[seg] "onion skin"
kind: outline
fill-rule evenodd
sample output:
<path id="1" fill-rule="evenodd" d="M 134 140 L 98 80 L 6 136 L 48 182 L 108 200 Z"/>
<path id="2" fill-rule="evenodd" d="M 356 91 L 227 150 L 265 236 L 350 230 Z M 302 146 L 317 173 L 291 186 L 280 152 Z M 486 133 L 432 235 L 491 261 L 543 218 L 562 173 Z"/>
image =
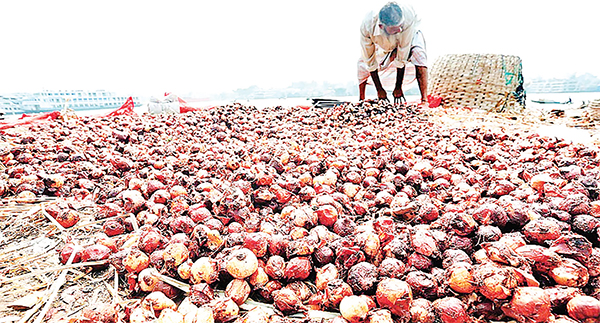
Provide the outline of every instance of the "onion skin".
<path id="1" fill-rule="evenodd" d="M 543 289 L 536 287 L 519 287 L 516 288 L 513 296 L 509 303 L 502 305 L 502 310 L 504 314 L 522 323 L 529 322 L 541 323 L 548 321 L 551 315 L 551 303 L 548 296 Z"/>
<path id="2" fill-rule="evenodd" d="M 241 248 L 233 253 L 227 263 L 226 268 L 228 273 L 233 277 L 239 279 L 244 279 L 250 276 L 257 270 L 258 266 L 258 260 L 252 251 L 246 248 Z"/>
<path id="3" fill-rule="evenodd" d="M 164 251 L 163 257 L 164 257 L 165 264 L 171 268 L 176 268 L 188 259 L 190 253 L 187 247 L 182 243 L 172 243 L 167 246 Z"/>
<path id="4" fill-rule="evenodd" d="M 327 298 L 325 307 L 332 309 L 337 309 L 341 301 L 344 297 L 353 295 L 353 291 L 349 285 L 341 279 L 334 279 L 328 283 L 324 291 Z"/>
<path id="5" fill-rule="evenodd" d="M 70 209 L 63 212 L 61 212 L 57 215 L 55 219 L 61 226 L 65 228 L 69 228 L 73 226 L 79 222 L 80 216 L 79 212 Z"/>
<path id="6" fill-rule="evenodd" d="M 126 271 L 130 273 L 139 273 L 148 267 L 150 263 L 149 257 L 144 253 L 138 249 L 133 248 L 129 251 L 124 258 L 122 262 Z"/>
<path id="7" fill-rule="evenodd" d="M 600 276 L 600 248 L 593 248 L 590 256 L 587 262 L 583 264 L 587 267 L 588 271 L 590 277 L 595 277 Z"/>
<path id="8" fill-rule="evenodd" d="M 154 290 L 154 291 L 158 291 L 163 293 L 165 296 L 171 299 L 175 299 L 180 294 L 180 290 L 173 286 L 160 280 L 157 284 Z"/>
<path id="9" fill-rule="evenodd" d="M 380 309 L 378 310 L 373 310 L 368 313 L 366 318 L 365 323 L 394 323 L 391 312 L 389 310 L 385 309 Z M 430 322 L 428 323 L 432 323 L 434 322 Z"/>
<path id="10" fill-rule="evenodd" d="M 528 240 L 535 243 L 539 244 L 543 244 L 547 240 L 554 240 L 559 238 L 561 234 L 561 228 L 555 219 L 542 218 L 540 219 L 531 221 L 523 227 L 523 232 Z"/>
<path id="11" fill-rule="evenodd" d="M 117 240 L 114 238 L 103 235 L 101 235 L 97 240 L 97 244 L 100 244 L 105 246 L 109 248 L 113 254 L 117 252 L 118 250 L 117 244 Z"/>
<path id="12" fill-rule="evenodd" d="M 466 311 L 466 305 L 462 301 L 457 298 L 453 297 L 446 297 L 439 299 L 435 300 L 432 304 L 435 312 L 439 318 L 443 323 L 454 323 L 471 322 L 471 319 L 468 315 Z"/>
<path id="13" fill-rule="evenodd" d="M 149 294 L 143 299 L 142 303 L 142 307 L 146 309 L 154 311 L 158 316 L 161 311 L 168 308 L 176 311 L 177 305 L 172 300 L 167 297 L 161 292 L 156 291 Z"/>
<path id="14" fill-rule="evenodd" d="M 474 277 L 478 287 L 478 292 L 490 300 L 494 301 L 508 299 L 512 294 L 513 290 L 518 284 L 517 278 L 511 268 L 506 268 L 500 267 L 490 264 L 486 265 L 480 265 L 473 268 Z"/>
<path id="15" fill-rule="evenodd" d="M 326 298 L 325 293 L 321 291 L 317 291 L 317 292 L 311 295 L 308 300 L 307 303 L 309 310 L 316 310 L 320 311 L 324 310 L 325 306 Z"/>
<path id="16" fill-rule="evenodd" d="M 404 275 L 406 269 L 406 265 L 402 261 L 395 258 L 388 257 L 383 260 L 377 268 L 379 277 L 384 278 L 384 277 L 391 278 L 399 278 Z"/>
<path id="17" fill-rule="evenodd" d="M 556 253 L 552 251 L 548 248 L 538 245 L 529 244 L 516 248 L 515 252 L 521 256 L 534 262 L 533 267 L 534 270 L 543 273 L 548 273 L 552 269 L 560 265 L 563 259 Z"/>
<path id="18" fill-rule="evenodd" d="M 214 260 L 208 257 L 201 257 L 194 262 L 191 269 L 191 281 L 196 284 L 204 282 L 208 284 L 211 284 L 215 282 L 219 279 L 219 275 L 218 271 L 217 264 Z"/>
<path id="19" fill-rule="evenodd" d="M 582 264 L 575 260 L 567 258 L 564 258 L 560 265 L 550 270 L 549 275 L 556 283 L 563 286 L 576 287 L 582 287 L 588 284 L 589 277 L 588 270 Z"/>
<path id="20" fill-rule="evenodd" d="M 460 262 L 453 265 L 447 269 L 447 280 L 448 284 L 451 289 L 458 293 L 467 294 L 471 293 L 477 289 L 477 286 L 473 283 L 474 281 L 473 275 L 471 273 L 472 267 L 469 263 Z"/>
<path id="21" fill-rule="evenodd" d="M 591 323 L 600 318 L 600 300 L 590 296 L 576 296 L 567 303 L 567 311 L 569 316 L 574 319 L 581 321 L 587 322 L 587 320 L 591 320 Z"/>
<path id="22" fill-rule="evenodd" d="M 353 295 L 351 296 L 344 297 L 340 303 L 340 312 L 347 321 L 351 323 L 357 323 L 363 321 L 366 317 L 369 309 L 366 301 L 358 296 Z"/>
<path id="23" fill-rule="evenodd" d="M 114 303 L 98 303 L 96 304 L 90 305 L 83 309 L 82 314 L 83 318 L 81 319 L 90 322 L 117 322 L 118 313 L 117 308 Z"/>
<path id="24" fill-rule="evenodd" d="M 547 294 L 551 302 L 552 308 L 564 307 L 572 298 L 583 295 L 581 289 L 577 288 L 562 286 L 557 286 L 555 287 L 550 287 L 544 288 L 545 293 Z"/>
<path id="25" fill-rule="evenodd" d="M 193 304 L 197 306 L 202 306 L 211 302 L 214 298 L 214 292 L 212 288 L 208 284 L 204 283 L 199 283 L 201 284 L 196 284 L 191 286 L 189 296 L 189 301 Z"/>
<path id="26" fill-rule="evenodd" d="M 433 264 L 431 259 L 416 252 L 410 255 L 407 259 L 407 266 L 423 271 L 430 271 L 432 267 Z"/>
<path id="27" fill-rule="evenodd" d="M 243 315 L 240 320 L 236 320 L 235 322 L 240 323 L 267 323 L 271 322 L 269 313 L 265 310 L 259 307 L 254 307 Z"/>
<path id="28" fill-rule="evenodd" d="M 308 300 L 313 293 L 313 292 L 309 286 L 305 283 L 301 281 L 294 281 L 285 286 L 284 288 L 292 290 L 298 297 L 302 303 Z"/>
<path id="29" fill-rule="evenodd" d="M 394 278 L 387 278 L 378 283 L 376 291 L 376 299 L 379 306 L 390 310 L 393 314 L 402 318 L 407 318 L 410 314 L 410 310 L 413 299 L 413 294 L 410 286 L 404 281 Z"/>
<path id="30" fill-rule="evenodd" d="M 271 280 L 265 284 L 265 286 L 260 289 L 259 290 L 259 294 L 260 294 L 262 298 L 269 302 L 273 302 L 273 293 L 278 290 L 280 290 L 283 286 L 280 281 L 275 280 Z"/>
<path id="31" fill-rule="evenodd" d="M 288 280 L 303 280 L 309 277 L 312 272 L 312 265 L 309 258 L 305 257 L 296 257 L 291 259 L 286 264 L 284 272 L 284 278 Z"/>
<path id="32" fill-rule="evenodd" d="M 274 256 L 269 257 L 265 266 L 265 271 L 268 276 L 273 279 L 279 279 L 283 278 L 284 274 L 285 266 L 285 259 L 282 257 L 278 255 L 274 255 Z"/>
<path id="33" fill-rule="evenodd" d="M 191 275 L 191 268 L 193 264 L 189 258 L 188 260 L 184 262 L 180 265 L 177 268 L 177 273 L 180 278 L 184 280 L 186 280 L 190 279 Z"/>
<path id="34" fill-rule="evenodd" d="M 233 279 L 227 286 L 225 291 L 225 295 L 233 300 L 238 306 L 244 303 L 250 295 L 251 289 L 250 285 L 245 280 Z"/>
<path id="35" fill-rule="evenodd" d="M 131 310 L 128 315 L 128 322 L 133 323 L 144 323 L 156 318 L 156 317 L 153 311 L 152 312 L 146 309 L 138 307 L 132 309 Z"/>
<path id="36" fill-rule="evenodd" d="M 273 292 L 273 299 L 275 307 L 285 314 L 297 313 L 298 312 L 306 309 L 296 294 L 291 289 L 283 288 Z"/>
<path id="37" fill-rule="evenodd" d="M 168 323 L 179 322 L 183 322 L 184 318 L 184 316 L 180 313 L 172 309 L 168 308 L 162 310 L 156 322 L 159 323 Z"/>
<path id="38" fill-rule="evenodd" d="M 87 247 L 82 251 L 81 260 L 83 262 L 87 262 L 103 260 L 108 259 L 112 252 L 109 248 L 103 245 L 96 244 Z M 106 268 L 108 264 L 98 265 L 91 266 L 94 270 L 98 270 Z"/>
<path id="39" fill-rule="evenodd" d="M 266 273 L 263 267 L 259 266 L 255 272 L 249 277 L 248 276 L 247 281 L 253 288 L 258 289 L 262 287 L 271 280 L 270 279 L 269 277 Z"/>
<path id="40" fill-rule="evenodd" d="M 125 233 L 125 226 L 120 222 L 116 220 L 109 220 L 104 223 L 102 228 L 105 234 L 110 237 L 118 235 Z"/>
<path id="41" fill-rule="evenodd" d="M 60 261 L 63 265 L 66 264 L 72 253 L 75 253 L 72 263 L 76 263 L 81 262 L 81 259 L 84 248 L 82 246 L 75 244 L 71 243 L 67 243 L 61 250 L 59 255 Z"/>
<path id="42" fill-rule="evenodd" d="M 316 271 L 315 285 L 318 290 L 324 290 L 329 282 L 339 278 L 339 274 L 337 268 L 332 264 L 328 264 L 320 268 L 317 268 Z"/>
<path id="43" fill-rule="evenodd" d="M 378 276 L 377 267 L 371 263 L 365 262 L 361 262 L 351 267 L 348 273 L 347 282 L 352 288 L 354 292 L 359 293 L 372 291 L 378 280 Z"/>
<path id="44" fill-rule="evenodd" d="M 318 222 L 322 225 L 332 228 L 338 218 L 338 214 L 337 209 L 330 205 L 322 205 L 316 210 L 316 214 L 318 218 Z"/>
<path id="45" fill-rule="evenodd" d="M 421 297 L 429 299 L 434 299 L 438 297 L 439 287 L 434 275 L 422 271 L 414 270 L 405 275 L 405 281 L 411 288 L 415 297 Z"/>
<path id="46" fill-rule="evenodd" d="M 269 236 L 265 233 L 250 233 L 245 235 L 244 244 L 243 242 L 243 247 L 248 249 L 252 251 L 258 258 L 263 257 L 266 255 L 268 247 L 268 240 Z"/>
<path id="47" fill-rule="evenodd" d="M 554 318 L 550 320 L 549 323 L 579 323 L 579 321 L 573 319 L 566 315 L 555 315 Z"/>
<path id="48" fill-rule="evenodd" d="M 167 242 L 167 238 L 165 237 L 157 230 L 152 229 L 152 230 L 142 234 L 139 240 L 138 248 L 146 253 L 150 254 L 156 250 L 164 248 Z"/>
<path id="49" fill-rule="evenodd" d="M 231 299 L 226 297 L 222 297 L 214 300 L 209 303 L 209 306 L 213 309 L 214 319 L 217 322 L 227 322 L 235 318 L 239 313 L 239 308 L 237 304 Z"/>
<path id="50" fill-rule="evenodd" d="M 411 322 L 420 323 L 434 323 L 436 319 L 436 314 L 435 316 L 434 308 L 432 302 L 426 299 L 418 298 L 413 301 L 411 308 L 410 307 Z"/>
<path id="51" fill-rule="evenodd" d="M 446 250 L 445 250 L 442 256 L 443 259 L 442 264 L 442 268 L 448 268 L 454 264 L 463 262 L 468 264 L 472 264 L 472 261 L 468 254 L 462 250 L 452 249 L 448 249 Z"/>
<path id="52" fill-rule="evenodd" d="M 160 279 L 153 274 L 153 269 L 147 268 L 141 271 L 138 275 L 138 284 L 141 290 L 147 292 L 149 292 L 154 291 Z"/>
<path id="53" fill-rule="evenodd" d="M 335 253 L 330 247 L 324 246 L 322 247 L 317 249 L 313 254 L 316 264 L 322 266 L 331 263 L 335 261 Z"/>

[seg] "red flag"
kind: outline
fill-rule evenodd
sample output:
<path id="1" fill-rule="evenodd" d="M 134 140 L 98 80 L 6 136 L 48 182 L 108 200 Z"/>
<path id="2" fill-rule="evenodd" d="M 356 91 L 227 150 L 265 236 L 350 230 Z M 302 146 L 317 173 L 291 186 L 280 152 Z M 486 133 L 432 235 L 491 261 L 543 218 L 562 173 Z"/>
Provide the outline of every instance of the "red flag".
<path id="1" fill-rule="evenodd" d="M 49 112 L 38 114 L 33 116 L 25 114 L 17 120 L 14 121 L 0 122 L 0 130 L 11 128 L 17 126 L 25 125 L 29 125 L 38 122 L 53 120 L 57 119 L 61 115 L 61 111 L 52 111 L 54 112 Z"/>
<path id="2" fill-rule="evenodd" d="M 188 105 L 188 103 L 184 100 L 179 97 L 178 98 L 179 105 L 180 111 L 180 113 L 184 113 L 196 110 L 196 109 Z"/>
<path id="3" fill-rule="evenodd" d="M 131 96 L 130 96 L 122 106 L 106 115 L 106 117 L 110 117 L 124 115 L 137 115 L 134 111 L 134 107 L 135 105 L 133 100 Z"/>

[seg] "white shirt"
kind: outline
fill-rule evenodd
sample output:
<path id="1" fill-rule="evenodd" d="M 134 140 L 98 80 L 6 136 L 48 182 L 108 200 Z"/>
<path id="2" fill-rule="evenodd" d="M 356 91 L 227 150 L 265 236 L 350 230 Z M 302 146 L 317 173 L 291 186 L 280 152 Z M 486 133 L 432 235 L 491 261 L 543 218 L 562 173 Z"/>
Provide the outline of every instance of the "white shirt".
<path id="1" fill-rule="evenodd" d="M 398 3 L 402 11 L 403 19 L 401 23 L 402 32 L 392 35 L 387 34 L 380 26 L 379 15 L 379 11 L 367 14 L 360 28 L 361 32 L 360 42 L 362 50 L 362 60 L 366 63 L 368 72 L 378 70 L 377 53 L 377 46 L 387 54 L 398 47 L 398 53 L 394 63 L 397 68 L 403 68 L 408 61 L 412 40 L 414 35 L 418 29 L 418 25 L 420 21 L 412 7 L 408 4 Z"/>

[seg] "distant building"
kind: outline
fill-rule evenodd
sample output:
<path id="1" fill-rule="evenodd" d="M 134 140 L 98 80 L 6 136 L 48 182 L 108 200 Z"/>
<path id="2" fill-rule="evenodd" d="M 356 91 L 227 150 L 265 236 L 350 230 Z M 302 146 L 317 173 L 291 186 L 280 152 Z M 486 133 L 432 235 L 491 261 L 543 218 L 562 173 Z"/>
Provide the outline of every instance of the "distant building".
<path id="1" fill-rule="evenodd" d="M 574 76 L 567 79 L 535 79 L 525 86 L 526 91 L 530 93 L 552 93 L 585 92 L 595 92 L 600 91 L 600 79 L 590 74 L 585 74 L 577 77 Z"/>
<path id="2" fill-rule="evenodd" d="M 6 114 L 35 113 L 57 111 L 67 108 L 75 110 L 109 109 L 118 108 L 124 104 L 127 100 L 127 96 L 119 96 L 113 93 L 102 90 L 89 91 L 79 90 L 64 90 L 56 91 L 44 90 L 39 92 L 29 93 L 17 93 L 0 95 L 0 107 Z M 135 106 L 140 106 L 141 104 L 138 97 L 131 97 L 134 101 Z"/>
<path id="3" fill-rule="evenodd" d="M 534 93 L 544 93 L 551 92 L 555 93 L 562 92 L 580 92 L 581 88 L 576 80 L 537 80 L 539 81 L 534 81 L 525 89 L 529 92 Z"/>

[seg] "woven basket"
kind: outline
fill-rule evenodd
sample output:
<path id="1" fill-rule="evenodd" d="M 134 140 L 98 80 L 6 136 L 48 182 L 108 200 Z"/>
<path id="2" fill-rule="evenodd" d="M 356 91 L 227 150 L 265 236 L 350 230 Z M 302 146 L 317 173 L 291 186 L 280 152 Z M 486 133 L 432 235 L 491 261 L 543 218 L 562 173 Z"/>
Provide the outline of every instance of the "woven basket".
<path id="1" fill-rule="evenodd" d="M 592 101 L 587 105 L 587 109 L 589 118 L 593 121 L 600 121 L 600 99 L 597 99 Z"/>
<path id="2" fill-rule="evenodd" d="M 448 106 L 477 108 L 493 112 L 503 112 L 522 113 L 525 107 L 525 93 L 523 87 L 522 64 L 521 59 L 517 56 L 489 54 L 460 54 L 456 55 L 446 55 L 437 59 L 431 69 L 429 86 L 431 95 L 442 97 L 444 105 Z"/>

